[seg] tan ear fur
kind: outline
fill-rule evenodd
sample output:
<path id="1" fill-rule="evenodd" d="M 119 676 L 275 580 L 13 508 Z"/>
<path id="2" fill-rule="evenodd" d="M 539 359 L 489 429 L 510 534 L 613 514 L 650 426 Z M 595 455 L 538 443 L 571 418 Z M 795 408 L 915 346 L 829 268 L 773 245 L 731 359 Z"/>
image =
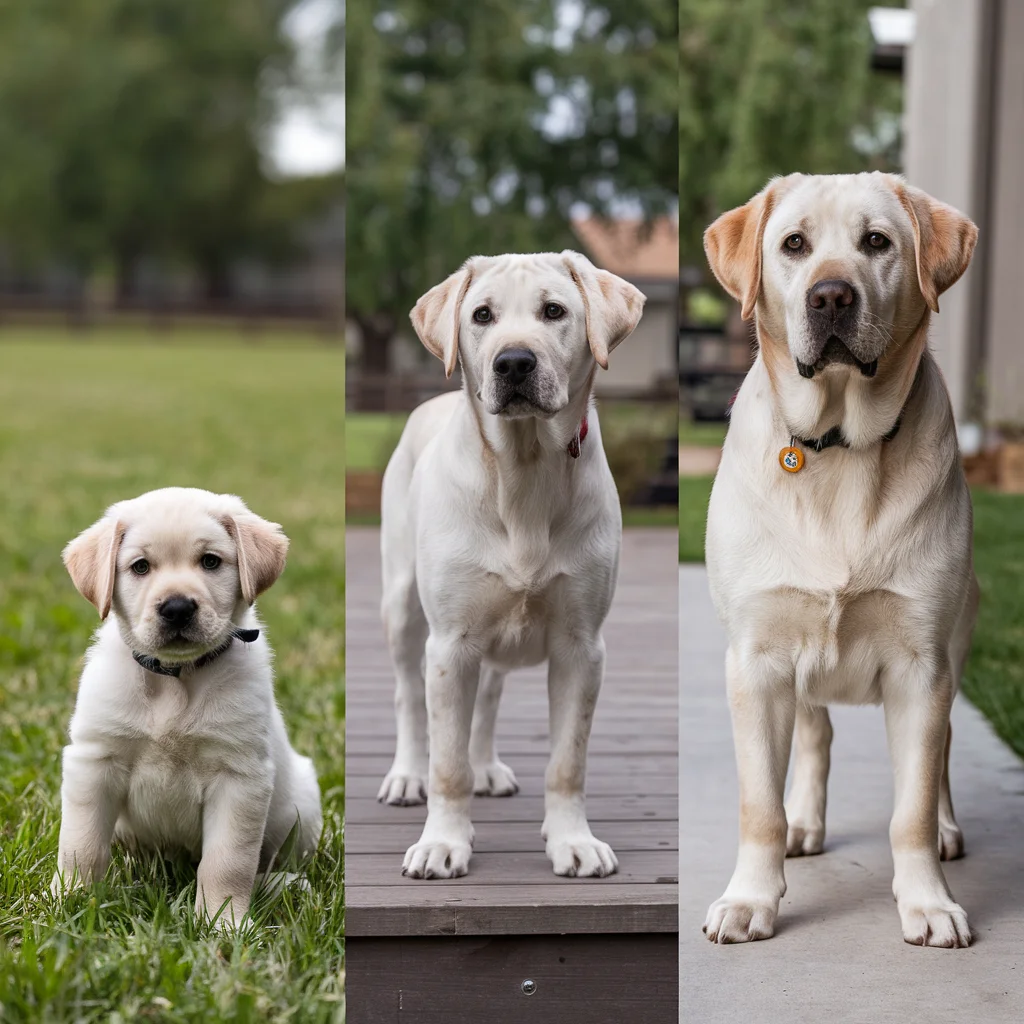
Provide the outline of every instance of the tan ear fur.
<path id="1" fill-rule="evenodd" d="M 741 304 L 741 317 L 748 321 L 754 314 L 761 283 L 763 238 L 765 225 L 775 205 L 778 179 L 772 179 L 764 189 L 745 204 L 721 215 L 705 230 L 704 248 L 713 273 L 724 289 Z"/>
<path id="2" fill-rule="evenodd" d="M 462 302 L 473 278 L 472 260 L 467 260 L 459 270 L 421 296 L 409 316 L 420 340 L 429 351 L 443 362 L 446 376 L 450 379 L 458 360 L 460 319 Z"/>
<path id="3" fill-rule="evenodd" d="M 107 516 L 91 526 L 67 545 L 62 554 L 63 561 L 78 592 L 97 608 L 101 620 L 105 620 L 110 612 L 116 575 L 117 556 L 126 527 L 114 518 Z"/>
<path id="4" fill-rule="evenodd" d="M 227 517 L 223 524 L 235 542 L 239 575 L 243 598 L 249 606 L 279 578 L 285 567 L 289 541 L 278 524 L 269 522 L 251 512 Z"/>
<path id="5" fill-rule="evenodd" d="M 913 229 L 919 287 L 927 305 L 935 313 L 939 312 L 938 297 L 959 280 L 968 267 L 978 240 L 978 229 L 972 221 L 954 208 L 935 199 L 923 191 L 898 182 L 895 187 L 898 198 L 910 217 Z"/>
<path id="6" fill-rule="evenodd" d="M 607 369 L 610 352 L 631 334 L 641 319 L 646 297 L 639 289 L 621 277 L 596 267 L 582 254 L 569 250 L 560 253 L 565 266 L 580 292 L 584 307 L 588 341 L 595 360 L 602 369 Z"/>

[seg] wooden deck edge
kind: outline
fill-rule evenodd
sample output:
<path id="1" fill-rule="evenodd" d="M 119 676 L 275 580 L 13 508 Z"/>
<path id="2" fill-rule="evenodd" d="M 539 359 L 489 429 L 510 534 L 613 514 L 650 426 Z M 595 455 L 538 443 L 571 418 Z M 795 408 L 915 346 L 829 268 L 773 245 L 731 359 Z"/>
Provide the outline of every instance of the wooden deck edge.
<path id="1" fill-rule="evenodd" d="M 544 903 L 496 906 L 490 905 L 435 905 L 405 906 L 387 905 L 372 899 L 362 886 L 346 889 L 346 936 L 379 938 L 410 937 L 596 934 L 678 934 L 678 898 L 674 889 L 671 897 L 626 903 L 576 904 Z"/>

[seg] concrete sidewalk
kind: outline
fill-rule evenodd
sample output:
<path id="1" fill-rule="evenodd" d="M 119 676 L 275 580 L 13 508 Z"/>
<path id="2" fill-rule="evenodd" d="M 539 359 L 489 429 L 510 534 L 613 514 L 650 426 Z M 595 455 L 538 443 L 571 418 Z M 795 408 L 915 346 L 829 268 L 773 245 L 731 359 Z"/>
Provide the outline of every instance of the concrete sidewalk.
<path id="1" fill-rule="evenodd" d="M 954 705 L 951 771 L 954 807 L 966 840 L 967 857 L 943 866 L 954 896 L 967 912 L 976 939 L 968 950 L 918 948 L 904 944 L 891 891 L 892 865 L 887 836 L 893 786 L 880 708 L 834 708 L 834 737 L 825 854 L 787 861 L 788 892 L 783 900 L 774 939 L 736 946 L 713 946 L 700 931 L 708 905 L 721 894 L 732 872 L 737 842 L 737 781 L 723 675 L 725 638 L 712 609 L 704 566 L 683 566 L 680 571 L 681 770 L 680 863 L 680 977 L 681 1021 L 705 1024 L 746 1021 L 762 1024 L 955 1024 L 997 1024 L 1024 1021 L 1024 766 L 994 735 L 981 715 L 961 696 Z"/>

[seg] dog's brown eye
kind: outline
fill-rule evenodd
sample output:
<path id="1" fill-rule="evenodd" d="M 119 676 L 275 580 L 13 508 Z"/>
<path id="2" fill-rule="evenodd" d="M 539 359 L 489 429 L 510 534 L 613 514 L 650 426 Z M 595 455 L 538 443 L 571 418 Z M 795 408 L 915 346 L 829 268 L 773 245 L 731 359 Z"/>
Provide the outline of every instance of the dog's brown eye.
<path id="1" fill-rule="evenodd" d="M 787 237 L 784 242 L 785 249 L 795 252 L 801 251 L 804 246 L 804 239 L 802 235 L 798 233 L 794 233 Z"/>
<path id="2" fill-rule="evenodd" d="M 544 317 L 548 320 L 557 320 L 563 317 L 565 313 L 565 308 L 555 302 L 548 302 L 544 308 Z"/>
<path id="3" fill-rule="evenodd" d="M 891 244 L 890 240 L 884 235 L 878 232 L 871 232 L 864 238 L 867 246 L 876 250 L 883 250 L 888 248 Z"/>
<path id="4" fill-rule="evenodd" d="M 144 559 L 138 559 L 131 564 L 130 568 L 133 573 L 140 576 L 146 575 L 150 569 L 150 565 L 148 561 Z"/>
<path id="5" fill-rule="evenodd" d="M 202 567 L 206 570 L 215 570 L 221 565 L 222 561 L 220 557 L 213 554 L 206 554 L 202 556 L 201 563 Z"/>
<path id="6" fill-rule="evenodd" d="M 491 322 L 492 318 L 491 310 L 486 306 L 482 306 L 475 310 L 473 314 L 473 320 L 478 323 L 483 324 Z"/>

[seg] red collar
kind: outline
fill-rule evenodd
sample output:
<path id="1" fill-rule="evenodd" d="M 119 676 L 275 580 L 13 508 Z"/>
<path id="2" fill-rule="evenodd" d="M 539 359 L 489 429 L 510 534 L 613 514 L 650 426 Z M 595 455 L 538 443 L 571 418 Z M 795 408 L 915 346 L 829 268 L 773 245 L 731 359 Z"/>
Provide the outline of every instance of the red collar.
<path id="1" fill-rule="evenodd" d="M 581 446 L 588 433 L 588 420 L 586 415 L 584 415 L 577 433 L 568 444 L 567 451 L 570 456 L 575 459 L 579 458 L 581 453 Z"/>

